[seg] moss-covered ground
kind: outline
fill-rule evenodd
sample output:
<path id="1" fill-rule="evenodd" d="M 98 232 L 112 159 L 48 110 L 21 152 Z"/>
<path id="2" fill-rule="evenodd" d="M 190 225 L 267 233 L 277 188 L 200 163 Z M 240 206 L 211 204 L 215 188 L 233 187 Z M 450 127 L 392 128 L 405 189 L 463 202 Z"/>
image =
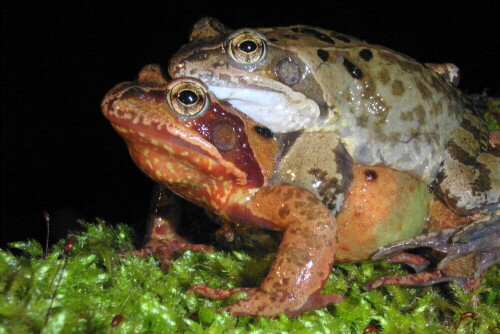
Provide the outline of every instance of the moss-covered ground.
<path id="1" fill-rule="evenodd" d="M 461 288 L 453 284 L 442 284 L 437 286 L 404 288 L 391 286 L 365 291 L 360 287 L 366 282 L 382 275 L 397 275 L 408 272 L 400 265 L 389 264 L 383 261 L 357 264 L 335 264 L 322 293 L 337 293 L 345 296 L 345 302 L 330 305 L 323 309 L 306 313 L 294 319 L 281 316 L 275 319 L 244 317 L 236 317 L 217 309 L 232 301 L 214 301 L 184 291 L 196 283 L 219 287 L 257 286 L 266 274 L 274 254 L 254 256 L 241 252 L 196 253 L 191 251 L 179 252 L 168 273 L 162 272 L 155 258 L 142 259 L 132 256 L 119 256 L 120 251 L 133 249 L 131 229 L 124 225 L 110 226 L 99 220 L 93 224 L 85 224 L 87 231 L 76 236 L 73 249 L 65 253 L 63 249 L 67 240 L 62 240 L 46 255 L 38 242 L 19 242 L 11 244 L 15 253 L 22 249 L 22 255 L 15 255 L 9 250 L 0 250 L 0 333 L 361 333 L 369 326 L 381 333 L 453 333 L 458 325 L 457 333 L 497 333 L 500 325 L 500 266 L 491 267 L 481 288 L 472 294 L 464 293 Z M 466 318 L 459 323 L 462 314 Z"/>

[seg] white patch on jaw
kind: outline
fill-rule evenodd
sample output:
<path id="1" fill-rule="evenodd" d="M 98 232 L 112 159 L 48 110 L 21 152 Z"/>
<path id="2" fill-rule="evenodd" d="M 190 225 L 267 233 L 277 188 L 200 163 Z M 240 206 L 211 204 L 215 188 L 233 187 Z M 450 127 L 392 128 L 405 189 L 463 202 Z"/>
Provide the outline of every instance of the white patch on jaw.
<path id="1" fill-rule="evenodd" d="M 318 105 L 313 100 L 309 99 L 303 94 L 292 90 L 286 92 L 280 92 L 268 90 L 262 90 L 250 88 L 224 87 L 208 85 L 209 88 L 218 99 L 226 101 L 230 103 L 237 109 L 244 113 L 257 122 L 267 127 L 272 131 L 276 133 L 281 133 L 299 130 L 317 124 L 320 115 L 320 111 Z"/>

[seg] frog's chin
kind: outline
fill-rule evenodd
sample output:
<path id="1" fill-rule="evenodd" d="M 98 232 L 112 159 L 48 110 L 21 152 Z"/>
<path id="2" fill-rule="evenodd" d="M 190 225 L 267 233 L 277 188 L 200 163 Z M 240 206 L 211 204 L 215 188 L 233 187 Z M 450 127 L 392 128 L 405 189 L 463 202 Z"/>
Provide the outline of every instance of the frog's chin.
<path id="1" fill-rule="evenodd" d="M 281 92 L 251 88 L 227 87 L 208 85 L 209 88 L 218 99 L 226 101 L 232 104 L 235 108 L 244 113 L 255 121 L 267 127 L 272 131 L 276 133 L 282 133 L 300 130 L 311 126 L 317 122 L 320 115 L 318 104 L 301 93 L 292 91 L 288 92 Z"/>

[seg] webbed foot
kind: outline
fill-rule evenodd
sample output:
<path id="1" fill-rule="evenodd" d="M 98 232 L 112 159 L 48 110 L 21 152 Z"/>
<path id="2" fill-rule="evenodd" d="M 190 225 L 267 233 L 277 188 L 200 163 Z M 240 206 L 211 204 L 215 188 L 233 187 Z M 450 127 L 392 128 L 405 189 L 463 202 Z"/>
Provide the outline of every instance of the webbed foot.
<path id="1" fill-rule="evenodd" d="M 473 291 L 480 286 L 483 272 L 489 267 L 500 262 L 500 210 L 475 221 L 473 223 L 423 235 L 404 241 L 385 246 L 372 255 L 371 259 L 377 260 L 391 254 L 401 253 L 389 258 L 389 262 L 403 262 L 412 266 L 418 273 L 394 277 L 382 277 L 365 285 L 364 289 L 370 289 L 385 285 L 404 285 L 409 286 L 430 285 L 446 281 L 451 281 L 457 283 L 466 291 Z M 435 269 L 429 269 L 429 264 L 427 260 L 421 258 L 417 255 L 402 253 L 404 250 L 421 247 L 431 248 L 445 255 L 437 265 Z"/>
<path id="2" fill-rule="evenodd" d="M 343 298 L 339 295 L 322 295 L 317 292 L 309 296 L 302 295 L 298 296 L 291 292 L 287 292 L 283 290 L 268 291 L 258 288 L 217 289 L 208 287 L 204 285 L 196 285 L 191 288 L 188 291 L 197 293 L 209 298 L 218 300 L 227 299 L 238 292 L 246 292 L 247 297 L 239 300 L 233 304 L 223 309 L 235 315 L 260 316 L 272 316 L 283 313 L 289 317 L 294 317 L 304 312 L 319 309 L 331 303 L 342 302 Z"/>

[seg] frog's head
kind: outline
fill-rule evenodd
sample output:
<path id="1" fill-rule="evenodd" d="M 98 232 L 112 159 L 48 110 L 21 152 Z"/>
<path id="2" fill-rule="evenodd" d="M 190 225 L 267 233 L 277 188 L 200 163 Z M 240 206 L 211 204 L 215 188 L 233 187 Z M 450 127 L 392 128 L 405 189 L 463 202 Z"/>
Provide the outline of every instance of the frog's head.
<path id="1" fill-rule="evenodd" d="M 157 182 L 166 186 L 176 193 L 204 207 L 217 211 L 223 206 L 229 195 L 241 188 L 258 188 L 265 185 L 273 171 L 277 145 L 272 133 L 267 129 L 261 127 L 228 105 L 219 103 L 199 80 L 191 78 L 182 78 L 167 82 L 162 75 L 158 65 L 149 65 L 141 70 L 137 81 L 121 83 L 108 92 L 102 103 L 102 110 L 105 116 L 126 142 L 132 158 L 142 171 Z"/>
<path id="2" fill-rule="evenodd" d="M 190 42 L 182 47 L 170 60 L 169 72 L 172 77 L 192 76 L 201 79 L 220 100 L 225 100 L 258 122 L 265 124 L 275 132 L 288 132 L 305 128 L 316 124 L 326 112 L 327 107 L 323 97 L 323 90 L 317 80 L 315 68 L 322 60 L 323 55 L 318 53 L 316 44 L 328 46 L 331 38 L 318 32 L 314 37 L 303 27 L 273 28 L 253 29 L 247 28 L 232 30 L 213 18 L 204 18 L 196 23 L 190 36 Z M 315 45 L 309 49 L 303 46 Z"/>

